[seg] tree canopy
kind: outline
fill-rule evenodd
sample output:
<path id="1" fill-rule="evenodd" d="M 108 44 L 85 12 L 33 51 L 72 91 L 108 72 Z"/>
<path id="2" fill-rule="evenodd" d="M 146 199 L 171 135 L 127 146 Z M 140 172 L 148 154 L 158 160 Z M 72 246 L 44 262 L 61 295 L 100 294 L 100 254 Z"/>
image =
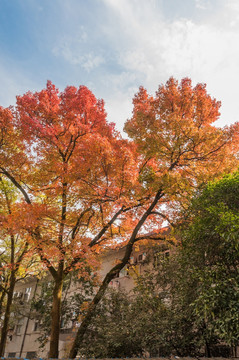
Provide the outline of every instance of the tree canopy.
<path id="1" fill-rule="evenodd" d="M 220 103 L 207 94 L 205 85 L 199 84 L 193 88 L 190 79 L 185 78 L 180 83 L 171 77 L 165 85 L 160 85 L 155 97 L 149 95 L 144 88 L 140 88 L 133 101 L 134 107 L 132 118 L 126 122 L 125 128 L 130 140 L 123 140 L 112 124 L 107 123 L 103 100 L 97 100 L 90 90 L 83 85 L 78 88 L 70 86 L 61 92 L 49 81 L 45 89 L 34 93 L 29 92 L 17 98 L 16 108 L 0 109 L 0 128 L 1 132 L 0 171 L 3 178 L 7 178 L 16 188 L 19 193 L 12 216 L 17 231 L 24 229 L 28 241 L 36 250 L 42 262 L 52 275 L 55 285 L 53 292 L 52 325 L 49 357 L 55 358 L 58 356 L 61 298 L 64 277 L 76 267 L 82 276 L 87 274 L 84 269 L 90 265 L 95 268 L 97 255 L 107 247 L 125 246 L 125 255 L 110 271 L 103 280 L 78 331 L 70 356 L 74 358 L 85 331 L 90 322 L 96 307 L 112 278 L 118 270 L 122 269 L 129 260 L 135 242 L 144 239 L 153 240 L 162 240 L 161 227 L 165 220 L 173 224 L 180 209 L 188 206 L 190 198 L 198 188 L 211 179 L 236 168 L 238 161 L 235 155 L 238 150 L 238 124 L 223 128 L 215 127 L 214 122 L 218 119 Z"/>
<path id="2" fill-rule="evenodd" d="M 164 258 L 162 246 L 152 246 L 148 252 L 148 267 L 144 268 L 143 274 L 137 276 L 134 291 L 128 294 L 120 290 L 107 293 L 99 307 L 80 347 L 80 354 L 89 357 L 112 357 L 119 356 L 123 357 L 144 356 L 146 352 L 152 356 L 168 356 L 172 354 L 179 356 L 217 356 L 222 351 L 221 355 L 230 354 L 229 349 L 238 345 L 239 339 L 238 319 L 239 307 L 239 246 L 239 173 L 238 171 L 211 183 L 195 197 L 176 230 L 180 243 L 177 247 L 169 247 L 171 256 Z"/>
<path id="3" fill-rule="evenodd" d="M 239 281 L 239 173 L 238 171 L 224 177 L 219 181 L 209 184 L 200 197 L 195 200 L 190 210 L 190 219 L 186 223 L 186 228 L 183 233 L 184 256 L 190 259 L 192 275 L 198 284 L 196 291 L 196 296 L 194 302 L 194 309 L 198 324 L 204 323 L 208 339 L 215 337 L 232 346 L 236 345 L 239 339 L 238 316 L 239 293 L 238 289 Z"/>

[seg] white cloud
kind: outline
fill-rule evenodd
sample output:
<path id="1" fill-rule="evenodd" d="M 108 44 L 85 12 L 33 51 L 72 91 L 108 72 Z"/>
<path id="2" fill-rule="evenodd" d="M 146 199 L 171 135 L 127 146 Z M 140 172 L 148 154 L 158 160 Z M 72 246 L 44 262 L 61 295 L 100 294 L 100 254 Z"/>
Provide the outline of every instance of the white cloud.
<path id="1" fill-rule="evenodd" d="M 85 71 L 89 72 L 103 64 L 104 64 L 105 60 L 104 60 L 103 56 L 98 54 L 93 51 L 89 51 L 86 45 L 88 39 L 88 35 L 85 29 L 82 25 L 72 37 L 72 34 L 63 36 L 57 44 L 53 47 L 52 52 L 54 56 L 59 57 L 63 57 L 69 64 L 74 65 L 80 65 Z"/>
<path id="2" fill-rule="evenodd" d="M 110 121 L 116 121 L 121 129 L 125 120 L 131 115 L 132 107 L 132 97 L 140 85 L 145 86 L 149 92 L 154 93 L 160 83 L 164 82 L 172 75 L 179 79 L 186 76 L 192 77 L 194 85 L 198 82 L 206 82 L 210 93 L 219 100 L 222 100 L 222 123 L 232 122 L 238 119 L 237 102 L 237 85 L 239 81 L 238 65 L 239 61 L 239 0 L 183 0 L 183 4 L 195 5 L 191 15 L 185 12 L 185 16 L 178 15 L 180 1 L 170 0 L 100 0 L 95 2 L 97 8 L 92 7 L 84 12 L 80 13 L 82 9 L 77 0 L 67 2 L 58 0 L 60 11 L 64 14 L 55 20 L 60 27 L 46 28 L 46 42 L 53 58 L 49 56 L 51 62 L 51 69 L 57 69 L 53 76 L 55 83 L 59 78 L 62 86 L 82 78 L 97 96 L 105 99 Z M 35 85 L 16 69 L 6 62 L 4 67 L 0 62 L 0 71 L 1 81 L 7 90 L 1 96 L 2 102 L 8 102 L 9 94 L 18 94 L 30 89 L 34 89 Z M 173 4 L 167 8 L 167 17 L 162 4 Z M 64 66 L 67 67 L 67 79 L 64 78 Z M 57 61 L 61 58 L 66 61 Z"/>
<path id="3" fill-rule="evenodd" d="M 203 10 L 207 10 L 209 3 L 207 0 L 195 0 L 195 4 L 196 8 Z"/>
<path id="4" fill-rule="evenodd" d="M 155 12 L 154 1 L 148 1 L 145 7 L 146 1 L 137 1 L 137 7 L 135 1 L 119 0 L 104 0 L 111 12 L 112 17 L 117 24 L 117 30 L 113 29 L 110 36 L 116 39 L 118 34 L 118 40 L 115 45 L 119 65 L 123 68 L 125 73 L 132 73 L 137 81 L 135 83 L 142 84 L 152 92 L 156 90 L 159 83 L 166 81 L 172 75 L 179 79 L 186 76 L 191 77 L 194 83 L 201 82 L 206 82 L 210 93 L 219 100 L 222 100 L 222 123 L 232 122 L 238 119 L 237 110 L 237 85 L 239 81 L 238 65 L 239 61 L 239 49 L 237 45 L 239 41 L 239 24 L 235 22 L 233 28 L 227 24 L 238 20 L 239 8 L 238 2 L 234 1 L 224 2 L 224 6 L 205 19 L 197 22 L 193 19 L 179 18 L 175 20 L 163 19 L 162 15 Z M 126 77 L 122 82 L 122 90 L 129 83 Z M 128 113 L 130 114 L 132 107 L 126 102 L 128 106 Z M 204 2 L 197 2 L 198 6 L 203 4 L 208 5 Z M 119 97 L 119 104 L 123 101 Z M 114 99 L 114 106 L 118 107 Z"/>
<path id="5" fill-rule="evenodd" d="M 80 58 L 80 63 L 83 68 L 88 72 L 89 72 L 97 67 L 98 67 L 104 63 L 105 61 L 103 57 L 99 55 L 95 55 L 92 53 L 90 53 L 85 55 L 81 57 Z"/>
<path id="6" fill-rule="evenodd" d="M 133 97 L 125 97 L 123 93 L 119 94 L 117 94 L 118 96 L 107 97 L 106 100 L 105 108 L 108 116 L 108 120 L 111 122 L 115 122 L 117 130 L 121 131 L 121 134 L 123 131 L 124 123 L 131 115 L 132 107 L 133 109 L 131 98 Z"/>
<path id="7" fill-rule="evenodd" d="M 134 95 L 138 90 L 138 86 L 134 85 L 137 81 L 136 74 L 131 71 L 123 72 L 118 75 L 109 75 L 104 77 L 104 85 L 107 90 L 104 97 L 105 102 L 105 106 L 108 116 L 109 121 L 115 122 L 117 124 L 117 128 L 122 132 L 126 119 L 130 117 L 133 107 L 132 103 L 132 99 Z"/>
<path id="8" fill-rule="evenodd" d="M 68 40 L 62 41 L 62 43 L 56 47 L 54 47 L 52 51 L 55 56 L 63 57 L 66 61 L 72 65 L 79 65 L 85 70 L 88 72 L 98 67 L 103 64 L 104 64 L 105 60 L 104 59 L 101 55 L 96 54 L 93 52 L 86 53 L 77 43 L 77 40 L 70 42 L 69 39 Z"/>
<path id="9" fill-rule="evenodd" d="M 225 24 L 228 24 L 231 28 L 235 28 L 238 27 L 239 23 L 239 4 L 238 0 L 228 0 L 226 5 L 225 8 L 224 18 Z"/>

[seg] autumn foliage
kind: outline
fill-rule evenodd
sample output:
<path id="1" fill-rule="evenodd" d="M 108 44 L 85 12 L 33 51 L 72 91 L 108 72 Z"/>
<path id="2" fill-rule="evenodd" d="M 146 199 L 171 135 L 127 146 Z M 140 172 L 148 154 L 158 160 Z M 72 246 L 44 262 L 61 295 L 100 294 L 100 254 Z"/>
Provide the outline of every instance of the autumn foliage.
<path id="1" fill-rule="evenodd" d="M 65 276 L 76 267 L 80 271 L 81 277 L 89 275 L 84 269 L 90 265 L 95 268 L 97 264 L 95 257 L 101 247 L 121 231 L 121 237 L 124 230 L 112 226 L 117 217 L 131 202 L 129 194 L 132 190 L 133 178 L 132 168 L 135 162 L 130 146 L 118 136 L 113 124 L 107 124 L 103 101 L 98 99 L 84 86 L 77 88 L 69 87 L 61 94 L 54 85 L 48 82 L 46 89 L 34 94 L 30 93 L 17 97 L 17 105 L 13 115 L 10 110 L 2 110 L 2 151 L 1 168 L 2 174 L 12 182 L 20 192 L 12 216 L 16 231 L 26 230 L 27 241 L 33 245 L 45 267 L 49 270 L 56 284 L 53 299 L 51 357 L 58 356 L 58 345 L 62 283 Z M 116 214 L 111 224 L 107 224 L 115 210 Z"/>
<path id="2" fill-rule="evenodd" d="M 84 85 L 77 88 L 69 86 L 61 93 L 50 81 L 42 91 L 17 97 L 16 109 L 0 109 L 1 142 L 0 163 L 1 174 L 15 186 L 19 193 L 19 198 L 15 205 L 15 220 L 17 231 L 23 229 L 27 234 L 27 240 L 35 249 L 42 262 L 52 275 L 55 283 L 53 297 L 50 357 L 58 357 L 58 347 L 62 283 L 66 275 L 74 268 L 78 268 L 81 274 L 87 276 L 84 270 L 85 266 L 96 267 L 98 254 L 107 247 L 125 246 L 125 254 L 122 260 L 113 268 L 103 281 L 78 332 L 70 356 L 75 357 L 82 338 L 97 304 L 103 295 L 108 284 L 117 271 L 124 267 L 128 261 L 135 242 L 143 239 L 150 240 L 159 240 L 163 237 L 161 233 L 162 224 L 167 220 L 172 226 L 181 207 L 185 207 L 196 189 L 211 179 L 236 168 L 238 164 L 235 154 L 238 150 L 237 140 L 238 134 L 238 124 L 225 128 L 214 127 L 213 123 L 219 118 L 220 103 L 207 94 L 205 85 L 199 84 L 193 88 L 190 79 L 184 79 L 179 83 L 171 77 L 165 85 L 160 85 L 155 97 L 148 94 L 144 88 L 140 88 L 133 101 L 134 107 L 132 118 L 126 122 L 125 128 L 130 140 L 123 140 L 112 124 L 107 123 L 103 100 L 98 100 Z"/>

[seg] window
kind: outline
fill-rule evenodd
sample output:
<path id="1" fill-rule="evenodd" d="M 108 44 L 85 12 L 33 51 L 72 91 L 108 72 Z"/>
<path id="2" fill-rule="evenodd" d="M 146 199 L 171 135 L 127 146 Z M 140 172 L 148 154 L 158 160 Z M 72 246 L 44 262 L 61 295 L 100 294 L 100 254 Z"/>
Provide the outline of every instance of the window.
<path id="1" fill-rule="evenodd" d="M 34 332 L 39 331 L 40 327 L 40 325 L 39 321 L 37 321 L 34 323 L 33 330 Z"/>
<path id="2" fill-rule="evenodd" d="M 20 335 L 21 333 L 22 327 L 24 322 L 24 318 L 22 318 L 18 319 L 18 320 L 15 330 L 16 335 Z"/>
<path id="3" fill-rule="evenodd" d="M 119 277 L 124 277 L 128 275 L 129 275 L 128 268 L 126 265 L 122 270 L 121 268 L 121 271 L 119 273 Z"/>
<path id="4" fill-rule="evenodd" d="M 139 262 L 143 262 L 146 258 L 146 253 L 143 253 L 138 255 L 138 260 Z"/>
<path id="5" fill-rule="evenodd" d="M 26 353 L 26 358 L 29 359 L 37 358 L 37 353 L 35 351 L 31 351 Z"/>
<path id="6" fill-rule="evenodd" d="M 15 358 L 16 356 L 16 352 L 10 352 L 9 354 L 8 352 L 8 357 L 11 358 Z"/>
<path id="7" fill-rule="evenodd" d="M 118 289 L 120 286 L 120 282 L 117 280 L 113 280 L 110 282 L 110 286 L 115 289 Z"/>
<path id="8" fill-rule="evenodd" d="M 25 300 L 27 302 L 29 299 L 31 293 L 31 289 L 33 288 L 29 287 L 27 288 L 25 288 L 24 298 L 24 302 Z"/>
<path id="9" fill-rule="evenodd" d="M 16 324 L 16 333 L 17 335 L 21 334 L 21 332 L 22 324 L 18 324 L 17 326 Z"/>
<path id="10" fill-rule="evenodd" d="M 14 292 L 14 293 L 13 297 L 20 300 L 22 298 L 23 294 L 22 292 Z"/>
<path id="11" fill-rule="evenodd" d="M 23 300 L 27 302 L 29 299 L 29 294 L 25 293 L 24 296 Z"/>

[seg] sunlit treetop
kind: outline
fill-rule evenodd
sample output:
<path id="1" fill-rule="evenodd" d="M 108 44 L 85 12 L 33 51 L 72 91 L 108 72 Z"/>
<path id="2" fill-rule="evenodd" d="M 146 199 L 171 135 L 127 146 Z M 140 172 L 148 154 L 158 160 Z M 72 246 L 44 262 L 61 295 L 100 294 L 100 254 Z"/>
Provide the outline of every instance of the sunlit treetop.
<path id="1" fill-rule="evenodd" d="M 171 77 L 165 85 L 160 85 L 158 90 L 154 96 L 149 95 L 143 87 L 140 88 L 133 101 L 134 106 L 132 118 L 126 122 L 125 130 L 133 141 L 137 144 L 138 150 L 142 156 L 142 178 L 149 186 L 162 185 L 164 189 L 169 185 L 171 189 L 176 186 L 185 187 L 198 185 L 202 181 L 206 182 L 212 177 L 218 176 L 225 171 L 229 171 L 237 166 L 237 160 L 235 154 L 238 150 L 238 124 L 223 128 L 214 126 L 215 121 L 219 118 L 220 103 L 214 99 L 207 93 L 205 84 L 199 84 L 193 87 L 190 79 L 186 78 L 179 82 Z"/>

